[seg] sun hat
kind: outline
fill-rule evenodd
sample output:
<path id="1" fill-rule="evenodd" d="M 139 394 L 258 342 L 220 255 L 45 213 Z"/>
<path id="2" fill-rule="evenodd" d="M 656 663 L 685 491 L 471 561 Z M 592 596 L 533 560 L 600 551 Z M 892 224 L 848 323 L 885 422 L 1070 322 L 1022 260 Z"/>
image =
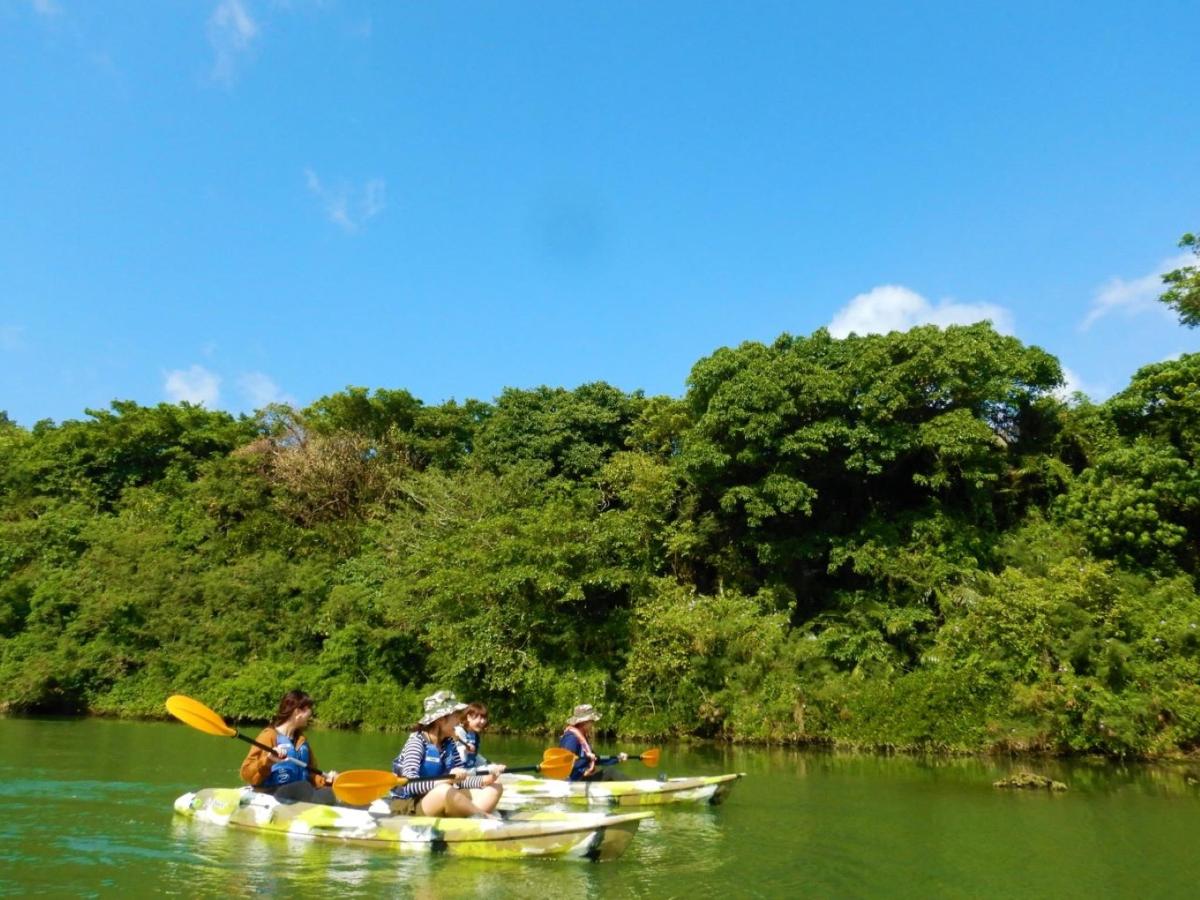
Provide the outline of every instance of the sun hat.
<path id="1" fill-rule="evenodd" d="M 468 705 L 458 701 L 453 691 L 439 691 L 423 699 L 424 716 L 417 723 L 422 726 L 428 725 L 447 715 L 465 710 Z"/>
<path id="2" fill-rule="evenodd" d="M 567 719 L 567 725 L 574 725 L 586 721 L 596 721 L 600 719 L 600 714 L 596 712 L 591 704 L 581 704 L 574 707 L 572 716 Z"/>

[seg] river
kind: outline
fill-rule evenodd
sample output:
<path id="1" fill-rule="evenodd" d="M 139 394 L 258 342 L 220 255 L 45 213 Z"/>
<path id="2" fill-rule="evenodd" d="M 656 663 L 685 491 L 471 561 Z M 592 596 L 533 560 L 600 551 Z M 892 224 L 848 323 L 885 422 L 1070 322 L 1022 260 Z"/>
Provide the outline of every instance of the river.
<path id="1" fill-rule="evenodd" d="M 169 723 L 0 718 L 0 893 L 86 896 L 390 896 L 426 898 L 503 897 L 621 897 L 666 898 L 811 896 L 816 897 L 1136 897 L 1194 896 L 1200 881 L 1200 793 L 1187 766 L 1116 765 L 1112 763 L 892 757 L 715 745 L 664 746 L 660 769 L 676 775 L 746 772 L 724 806 L 664 808 L 642 828 L 625 857 L 609 864 L 555 861 L 485 862 L 437 857 L 402 857 L 381 851 L 231 831 L 177 818 L 171 809 L 175 796 L 200 786 L 232 786 L 246 745 Z M 333 768 L 387 768 L 403 736 L 314 730 L 311 737 L 323 765 Z M 1030 769 L 1068 783 L 1067 793 L 999 791 L 991 782 L 1018 769 Z M 488 737 L 488 755 L 515 763 L 537 761 L 544 745 L 527 738 Z M 642 765 L 629 763 L 630 774 L 649 773 Z"/>

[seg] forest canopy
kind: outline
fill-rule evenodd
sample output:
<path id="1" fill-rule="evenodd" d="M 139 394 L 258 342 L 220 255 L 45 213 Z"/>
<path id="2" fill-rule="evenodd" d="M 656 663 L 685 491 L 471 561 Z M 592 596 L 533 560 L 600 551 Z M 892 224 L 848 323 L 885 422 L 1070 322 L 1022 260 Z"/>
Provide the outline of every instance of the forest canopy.
<path id="1" fill-rule="evenodd" d="M 1007 748 L 1154 756 L 1191 750 L 1200 742 L 1200 387 L 1200 353 L 1148 366 L 1103 404 L 1062 397 L 1063 371 L 1054 356 L 980 324 L 834 339 L 825 331 L 720 349 L 693 366 L 682 398 L 627 393 L 603 382 L 568 388 L 505 389 L 496 400 L 427 405 L 405 390 L 350 387 L 301 409 L 276 405 L 239 418 L 187 404 L 146 406 L 120 400 L 79 420 L 23 427 L 0 417 L 0 704 L 8 711 L 157 716 L 168 693 L 193 693 L 234 719 L 266 719 L 281 691 L 299 684 L 318 697 L 325 724 L 402 729 L 433 685 L 487 701 L 507 729 L 555 729 L 575 702 L 594 702 L 620 734 L 959 749 Z M 1185 271 L 1172 284 L 1184 322 L 1192 301 Z"/>

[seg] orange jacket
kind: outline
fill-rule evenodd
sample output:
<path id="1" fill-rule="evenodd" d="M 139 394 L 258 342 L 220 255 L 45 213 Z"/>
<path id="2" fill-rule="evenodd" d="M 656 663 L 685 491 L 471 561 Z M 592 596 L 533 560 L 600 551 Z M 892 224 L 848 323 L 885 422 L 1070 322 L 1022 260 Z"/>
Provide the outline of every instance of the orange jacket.
<path id="1" fill-rule="evenodd" d="M 248 784 L 259 785 L 266 779 L 273 764 L 280 760 L 256 746 L 251 747 L 240 769 L 240 777 Z M 274 727 L 267 726 L 256 738 L 259 743 L 274 747 L 277 743 L 277 733 Z M 329 783 L 324 776 L 315 773 L 310 770 L 308 779 L 317 789 L 325 786 Z M 302 735 L 294 741 L 297 749 L 307 742 L 307 738 Z M 310 746 L 309 763 L 311 767 L 319 768 Z"/>

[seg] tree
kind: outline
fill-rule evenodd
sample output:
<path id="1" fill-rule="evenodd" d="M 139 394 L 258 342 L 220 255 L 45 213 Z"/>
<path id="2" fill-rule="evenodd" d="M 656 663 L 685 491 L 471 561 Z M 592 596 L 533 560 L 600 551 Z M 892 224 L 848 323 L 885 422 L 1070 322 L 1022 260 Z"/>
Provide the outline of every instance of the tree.
<path id="1" fill-rule="evenodd" d="M 412 465 L 421 468 L 428 466 L 449 469 L 459 467 L 471 452 L 476 431 L 491 412 L 489 405 L 470 398 L 461 405 L 451 400 L 439 406 L 426 406 L 406 390 L 376 389 L 372 395 L 366 388 L 348 387 L 345 391 L 320 398 L 300 413 L 291 412 L 292 418 L 299 421 L 304 431 L 327 435 L 348 432 L 365 439 L 367 449 L 382 449 L 385 445 L 393 451 L 405 453 Z"/>
<path id="2" fill-rule="evenodd" d="M 1191 265 L 1181 267 L 1163 275 L 1162 282 L 1170 287 L 1158 298 L 1179 313 L 1181 324 L 1195 328 L 1200 322 L 1200 266 Z M 1200 238 L 1189 232 L 1181 237 L 1178 247 L 1189 249 L 1200 259 Z"/>
<path id="3" fill-rule="evenodd" d="M 235 418 L 225 412 L 208 410 L 186 403 L 143 406 L 131 401 L 113 401 L 108 410 L 87 410 L 89 420 L 68 420 L 57 426 L 47 419 L 34 425 L 30 439 L 18 441 L 22 452 L 11 457 L 0 480 L 9 484 L 20 483 L 30 495 L 79 497 L 111 509 L 125 488 L 156 482 L 172 474 L 188 479 L 196 477 L 203 460 L 222 456 L 254 438 L 255 422 L 245 417 Z"/>
<path id="4" fill-rule="evenodd" d="M 1092 412 L 1086 410 L 1089 432 L 1088 463 L 1059 502 L 1059 508 L 1100 555 L 1115 557 L 1128 567 L 1150 566 L 1165 570 L 1176 564 L 1194 572 L 1198 559 L 1196 536 L 1200 534 L 1200 407 L 1200 354 L 1192 354 L 1143 367 L 1135 374 L 1129 386 Z"/>
<path id="5" fill-rule="evenodd" d="M 631 428 L 647 402 L 641 392 L 627 394 L 603 382 L 582 385 L 571 392 L 562 388 L 541 387 L 531 390 L 505 389 L 497 401 L 493 413 L 480 427 L 475 440 L 475 456 L 481 466 L 496 473 L 516 464 L 535 462 L 548 466 L 549 474 L 575 479 L 585 478 L 595 473 L 614 452 L 625 448 Z"/>
<path id="6" fill-rule="evenodd" d="M 865 554 L 885 560 L 895 556 L 881 542 L 920 540 L 937 554 L 940 541 L 917 538 L 919 527 L 886 528 L 940 515 L 956 520 L 947 533 L 959 534 L 972 527 L 996 528 L 998 516 L 1033 486 L 1010 484 L 1010 473 L 1025 453 L 1048 441 L 1053 425 L 1043 406 L 1050 391 L 1061 382 L 1061 369 L 1051 356 L 981 324 L 965 327 L 923 326 L 904 333 L 835 339 L 822 329 L 806 339 L 784 335 L 771 346 L 753 343 L 718 351 L 692 368 L 688 398 L 696 422 L 684 437 L 681 464 L 686 477 L 702 494 L 704 507 L 722 526 L 708 555 L 721 568 L 719 579 L 738 581 L 748 594 L 764 583 L 786 583 L 816 600 L 830 589 L 835 568 L 852 582 L 867 569 Z"/>

